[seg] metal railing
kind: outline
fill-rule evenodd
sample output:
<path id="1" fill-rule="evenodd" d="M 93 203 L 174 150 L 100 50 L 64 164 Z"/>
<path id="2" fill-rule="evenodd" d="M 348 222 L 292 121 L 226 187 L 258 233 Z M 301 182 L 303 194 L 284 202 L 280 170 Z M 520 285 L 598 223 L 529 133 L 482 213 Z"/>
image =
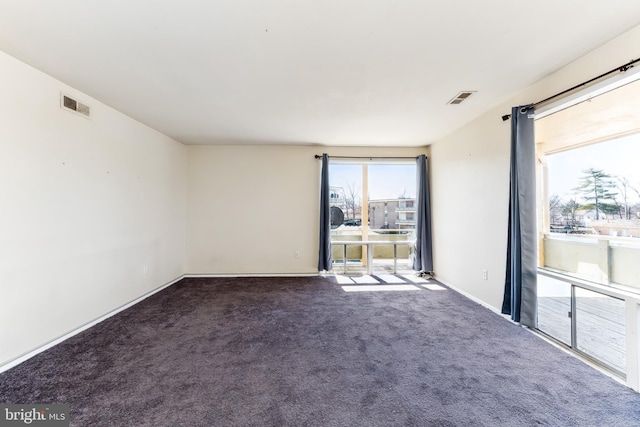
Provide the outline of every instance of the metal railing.
<path id="1" fill-rule="evenodd" d="M 387 262 L 392 262 L 392 271 L 395 275 L 398 271 L 398 260 L 403 259 L 410 260 L 412 255 L 412 249 L 415 243 L 415 230 L 411 228 L 381 229 L 369 229 L 367 236 L 363 239 L 361 227 L 345 227 L 331 230 L 332 257 L 337 265 L 341 260 L 343 273 L 348 273 L 347 262 L 356 261 L 361 262 L 362 268 L 368 275 L 372 273 L 375 260 L 380 261 L 376 264 L 384 264 L 387 269 Z"/>

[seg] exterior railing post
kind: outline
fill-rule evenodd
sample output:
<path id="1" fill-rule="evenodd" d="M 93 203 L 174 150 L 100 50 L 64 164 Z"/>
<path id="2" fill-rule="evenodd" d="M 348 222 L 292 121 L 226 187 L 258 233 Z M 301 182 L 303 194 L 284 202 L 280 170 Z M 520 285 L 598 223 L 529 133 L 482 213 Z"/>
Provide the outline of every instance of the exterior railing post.
<path id="1" fill-rule="evenodd" d="M 638 337 L 640 330 L 640 306 L 637 300 L 625 300 L 625 319 L 626 341 L 626 382 L 627 386 L 640 393 L 640 343 Z"/>
<path id="2" fill-rule="evenodd" d="M 610 284 L 611 271 L 610 262 L 611 255 L 610 250 L 609 240 L 605 238 L 606 239 L 598 239 L 598 244 L 599 258 L 598 256 L 600 270 L 602 275 L 601 279 L 603 284 Z"/>

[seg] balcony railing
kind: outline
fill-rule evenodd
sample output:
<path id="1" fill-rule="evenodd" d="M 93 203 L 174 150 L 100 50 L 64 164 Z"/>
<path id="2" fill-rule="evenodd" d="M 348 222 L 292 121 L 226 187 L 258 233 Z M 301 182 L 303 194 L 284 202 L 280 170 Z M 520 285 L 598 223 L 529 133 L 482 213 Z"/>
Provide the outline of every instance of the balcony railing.
<path id="1" fill-rule="evenodd" d="M 593 235 L 580 235 L 546 234 L 543 239 L 543 267 L 584 279 L 607 285 L 620 285 L 633 288 L 640 291 L 640 238 Z"/>
<path id="2" fill-rule="evenodd" d="M 566 345 L 581 355 L 621 377 L 626 379 L 626 385 L 640 392 L 639 360 L 640 304 L 640 238 L 590 234 L 560 234 L 553 233 L 542 236 L 542 267 L 538 273 L 538 329 Z"/>
<path id="3" fill-rule="evenodd" d="M 364 241 L 360 227 L 353 229 L 345 229 L 333 230 L 331 235 L 332 249 L 332 257 L 334 264 L 339 272 L 350 274 L 369 274 L 373 272 L 396 273 L 412 271 L 413 243 L 415 239 L 415 229 L 369 229 L 369 233 Z"/>

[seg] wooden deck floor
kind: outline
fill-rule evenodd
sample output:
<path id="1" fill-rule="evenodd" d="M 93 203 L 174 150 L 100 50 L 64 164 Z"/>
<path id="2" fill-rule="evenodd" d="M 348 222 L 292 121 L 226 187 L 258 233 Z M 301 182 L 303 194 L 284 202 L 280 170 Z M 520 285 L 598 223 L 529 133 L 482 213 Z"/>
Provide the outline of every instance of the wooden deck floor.
<path id="1" fill-rule="evenodd" d="M 576 297 L 576 325 L 577 349 L 597 359 L 623 373 L 626 371 L 624 302 L 605 296 L 592 296 L 598 294 L 592 293 L 594 295 Z M 570 346 L 571 340 L 571 320 L 568 314 L 571 309 L 570 297 L 538 297 L 538 329 Z"/>

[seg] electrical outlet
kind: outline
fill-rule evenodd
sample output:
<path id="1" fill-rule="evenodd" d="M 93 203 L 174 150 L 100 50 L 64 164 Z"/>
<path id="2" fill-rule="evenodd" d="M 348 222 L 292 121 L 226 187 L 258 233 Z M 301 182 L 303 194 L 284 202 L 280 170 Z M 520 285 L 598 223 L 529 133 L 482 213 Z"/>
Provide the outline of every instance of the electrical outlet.
<path id="1" fill-rule="evenodd" d="M 488 280 L 488 271 L 485 269 L 483 269 L 482 272 L 482 276 L 483 280 Z"/>
<path id="2" fill-rule="evenodd" d="M 296 259 L 300 257 L 300 253 L 299 251 L 295 251 L 294 254 L 294 258 L 296 258 Z"/>

